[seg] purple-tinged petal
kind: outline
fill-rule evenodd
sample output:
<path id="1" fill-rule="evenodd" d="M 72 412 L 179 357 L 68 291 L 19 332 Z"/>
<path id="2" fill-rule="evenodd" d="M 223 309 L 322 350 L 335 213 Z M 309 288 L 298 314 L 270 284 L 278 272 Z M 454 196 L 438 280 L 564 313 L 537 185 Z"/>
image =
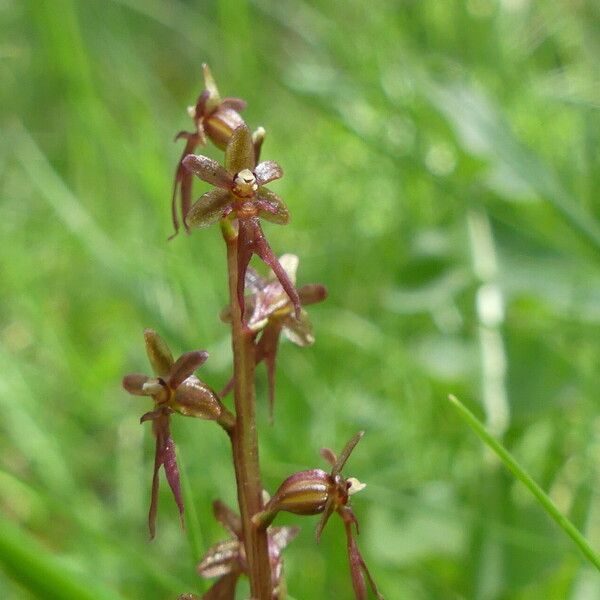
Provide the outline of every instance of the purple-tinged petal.
<path id="1" fill-rule="evenodd" d="M 354 515 L 349 507 L 345 507 L 339 512 L 343 519 L 347 538 L 347 547 L 349 563 L 354 591 L 357 600 L 367 600 L 367 591 L 366 587 L 367 583 L 378 600 L 384 600 L 383 596 L 379 591 L 368 569 L 360 552 L 357 544 L 352 534 L 352 525 L 357 523 Z"/>
<path id="2" fill-rule="evenodd" d="M 159 469 L 162 464 L 168 482 L 179 510 L 181 525 L 184 526 L 183 517 L 184 509 L 174 443 L 171 437 L 169 425 L 169 417 L 170 409 L 162 407 L 151 413 L 147 413 L 148 417 L 153 419 L 153 430 L 156 442 L 155 456 L 150 506 L 148 520 L 151 540 L 155 537 L 156 529 L 156 519 L 158 503 L 159 477 Z"/>
<path id="3" fill-rule="evenodd" d="M 226 216 L 226 211 L 232 200 L 230 192 L 219 188 L 215 188 L 201 196 L 191 208 L 188 213 L 186 219 L 187 225 L 191 228 L 202 228 L 207 227 L 215 223 Z"/>
<path id="4" fill-rule="evenodd" d="M 273 599 L 278 600 L 286 597 L 285 591 L 285 584 L 283 570 L 283 561 L 282 554 L 283 550 L 298 534 L 300 530 L 298 527 L 272 527 L 267 530 L 269 556 L 273 589 Z"/>
<path id="5" fill-rule="evenodd" d="M 249 267 L 246 272 L 245 281 L 245 289 L 247 293 L 254 294 L 258 292 L 263 289 L 265 284 L 264 280 L 260 274 L 253 268 Z"/>
<path id="6" fill-rule="evenodd" d="M 210 94 L 209 90 L 204 89 L 198 98 L 196 103 L 194 107 L 189 107 L 188 110 L 190 116 L 194 121 L 197 126 L 199 126 L 202 119 L 206 113 L 206 104 L 209 98 Z M 207 143 L 203 139 L 203 144 Z"/>
<path id="7" fill-rule="evenodd" d="M 346 445 L 340 454 L 331 472 L 332 476 L 334 476 L 340 473 L 353 450 L 358 443 L 364 435 L 365 431 L 360 431 L 351 438 L 351 439 Z"/>
<path id="8" fill-rule="evenodd" d="M 332 467 L 335 466 L 335 465 L 337 461 L 337 457 L 335 453 L 329 448 L 324 447 L 326 448 L 321 448 L 320 453 L 321 457 L 325 459 Z"/>
<path id="9" fill-rule="evenodd" d="M 183 160 L 182 163 L 187 170 L 206 182 L 217 187 L 229 190 L 233 186 L 233 181 L 232 177 L 223 166 L 216 161 L 208 157 L 201 155 L 188 154 Z"/>
<path id="10" fill-rule="evenodd" d="M 171 369 L 168 381 L 169 386 L 173 389 L 175 389 L 208 359 L 208 352 L 199 350 L 185 353 L 178 358 Z"/>
<path id="11" fill-rule="evenodd" d="M 167 419 L 166 424 L 166 430 L 164 433 L 163 444 L 161 454 L 162 462 L 166 477 L 179 511 L 181 526 L 184 527 L 184 508 L 180 482 L 180 477 L 176 458 L 175 445 L 170 434 Z"/>
<path id="12" fill-rule="evenodd" d="M 153 421 L 164 415 L 164 411 L 162 407 L 161 408 L 151 411 L 144 413 L 140 418 L 140 425 L 148 421 Z"/>
<path id="13" fill-rule="evenodd" d="M 241 544 L 239 540 L 235 539 L 231 539 L 215 544 L 209 548 L 197 567 L 197 571 L 200 576 L 204 578 L 210 578 L 219 577 L 240 570 L 240 550 Z"/>
<path id="14" fill-rule="evenodd" d="M 327 288 L 320 284 L 306 284 L 298 289 L 298 293 L 301 302 L 304 306 L 321 302 L 327 298 L 328 294 Z"/>
<path id="15" fill-rule="evenodd" d="M 156 375 L 162 377 L 167 377 L 174 362 L 171 352 L 164 340 L 152 329 L 145 329 L 144 334 L 146 349 L 147 354 L 152 367 Z"/>
<path id="16" fill-rule="evenodd" d="M 299 318 L 295 318 L 288 316 L 282 319 L 283 331 L 286 337 L 295 344 L 301 347 L 307 347 L 313 344 L 315 340 L 312 324 L 309 320 L 308 315 L 303 308 Z"/>
<path id="17" fill-rule="evenodd" d="M 123 388 L 129 393 L 135 395 L 142 396 L 146 396 L 149 394 L 143 390 L 143 386 L 149 379 L 149 377 L 145 375 L 135 373 L 124 376 L 122 383 Z"/>
<path id="18" fill-rule="evenodd" d="M 221 415 L 223 411 L 223 406 L 213 390 L 194 376 L 190 376 L 178 387 L 170 404 L 174 410 L 184 415 L 199 418 L 211 420 L 217 420 Z"/>
<path id="19" fill-rule="evenodd" d="M 249 308 L 249 327 L 253 330 L 257 332 L 264 328 L 267 320 L 277 312 L 291 312 L 291 304 L 288 296 L 278 280 L 274 277 L 275 280 L 267 284 L 261 291 L 246 298 Z"/>
<path id="20" fill-rule="evenodd" d="M 328 498 L 322 513 L 321 519 L 320 519 L 315 532 L 317 543 L 321 542 L 320 541 L 321 535 L 323 530 L 334 511 L 335 507 L 335 496 L 331 495 Z"/>
<path id="21" fill-rule="evenodd" d="M 281 198 L 276 194 L 264 187 L 258 187 L 255 203 L 260 209 L 260 217 L 268 221 L 278 224 L 284 225 L 289 222 L 289 210 Z"/>
<path id="22" fill-rule="evenodd" d="M 235 592 L 240 573 L 236 572 L 225 575 L 221 578 L 202 596 L 202 600 L 235 600 Z"/>
<path id="23" fill-rule="evenodd" d="M 256 236 L 263 234 L 258 223 L 258 219 L 244 219 L 239 221 L 238 230 L 237 259 L 237 298 L 240 309 L 241 315 L 244 316 L 245 310 L 244 285 L 246 272 L 253 252 L 255 252 Z"/>
<path id="24" fill-rule="evenodd" d="M 218 396 L 222 399 L 226 397 L 232 390 L 235 384 L 235 380 L 233 376 L 230 379 L 223 389 L 219 392 Z"/>
<path id="25" fill-rule="evenodd" d="M 271 249 L 263 233 L 259 223 L 257 221 L 257 226 L 261 235 L 256 236 L 254 244 L 254 252 L 272 269 L 283 288 L 289 297 L 294 307 L 296 318 L 300 318 L 301 312 L 300 300 L 297 291 L 295 287 L 289 278 L 286 272 Z"/>
<path id="26" fill-rule="evenodd" d="M 156 522 L 158 503 L 159 481 L 159 469 L 162 463 L 162 459 L 160 446 L 160 442 L 155 430 L 156 441 L 155 452 L 155 458 L 154 462 L 152 483 L 151 490 L 151 499 L 148 517 L 148 522 L 150 535 L 150 539 L 154 539 L 156 532 Z"/>
<path id="27" fill-rule="evenodd" d="M 273 422 L 274 407 L 275 395 L 275 383 L 276 361 L 281 328 L 280 324 L 276 322 L 273 323 L 269 322 L 265 328 L 256 347 L 256 363 L 258 364 L 261 360 L 265 362 L 267 373 L 269 396 L 269 414 L 271 425 Z"/>
<path id="28" fill-rule="evenodd" d="M 220 104 L 220 107 L 231 109 L 240 112 L 244 110 L 247 106 L 247 102 L 243 99 L 232 97 L 223 98 Z"/>
<path id="29" fill-rule="evenodd" d="M 241 539 L 242 533 L 242 523 L 240 518 L 233 510 L 220 500 L 213 501 L 213 513 L 216 520 L 220 523 L 236 538 Z"/>
<path id="30" fill-rule="evenodd" d="M 254 172 L 258 186 L 262 186 L 272 181 L 279 179 L 283 176 L 283 170 L 277 162 L 270 160 L 259 163 L 255 168 Z"/>
<path id="31" fill-rule="evenodd" d="M 232 176 L 245 169 L 253 170 L 255 166 L 254 157 L 254 149 L 252 141 L 252 137 L 248 127 L 244 124 L 236 128 L 231 137 L 227 145 L 225 152 L 225 168 Z"/>
<path id="32" fill-rule="evenodd" d="M 185 217 L 191 205 L 192 177 L 190 173 L 183 165 L 183 160 L 185 156 L 191 153 L 202 140 L 201 135 L 184 132 L 180 132 L 176 139 L 183 137 L 187 140 L 175 173 L 173 188 L 171 209 L 174 232 L 169 239 L 173 238 L 178 233 L 179 225 L 177 206 L 177 198 L 179 193 L 182 219 L 185 226 Z"/>
<path id="33" fill-rule="evenodd" d="M 288 276 L 291 282 L 295 285 L 297 276 L 297 271 L 299 264 L 299 259 L 297 255 L 290 253 L 286 253 L 281 255 L 278 260 Z M 266 280 L 269 282 L 273 282 L 277 281 L 276 275 L 271 271 L 267 276 Z"/>
<path id="34" fill-rule="evenodd" d="M 292 541 L 297 537 L 300 531 L 300 528 L 296 526 L 283 526 L 281 527 L 273 527 L 268 530 L 268 534 L 269 542 L 275 545 L 276 548 L 281 551 Z"/>

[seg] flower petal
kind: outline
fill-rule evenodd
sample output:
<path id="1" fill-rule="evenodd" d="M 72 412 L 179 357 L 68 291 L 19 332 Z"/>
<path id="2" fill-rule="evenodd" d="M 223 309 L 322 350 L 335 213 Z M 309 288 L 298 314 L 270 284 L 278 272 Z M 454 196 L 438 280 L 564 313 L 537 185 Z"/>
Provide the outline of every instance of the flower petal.
<path id="1" fill-rule="evenodd" d="M 270 160 L 259 163 L 254 170 L 254 171 L 258 185 L 262 186 L 272 181 L 279 179 L 283 176 L 283 170 L 277 162 Z"/>
<path id="2" fill-rule="evenodd" d="M 212 112 L 221 102 L 220 94 L 210 68 L 205 62 L 202 66 L 205 85 L 206 90 L 208 94 L 205 105 L 205 109 L 207 113 Z"/>
<path id="3" fill-rule="evenodd" d="M 185 526 L 183 518 L 184 512 L 184 508 L 180 482 L 180 477 L 178 467 L 176 460 L 175 445 L 171 437 L 167 422 L 167 427 L 162 444 L 162 449 L 161 454 L 164 471 L 179 511 L 181 526 Z"/>
<path id="4" fill-rule="evenodd" d="M 224 211 L 231 200 L 231 196 L 229 192 L 220 188 L 216 188 L 204 194 L 191 208 L 187 215 L 186 220 L 187 225 L 191 228 L 203 228 L 211 225 L 224 217 Z"/>
<path id="5" fill-rule="evenodd" d="M 135 373 L 124 376 L 122 383 L 123 388 L 129 393 L 134 395 L 143 396 L 149 395 L 144 391 L 143 386 L 150 378 L 146 375 L 140 374 Z"/>
<path id="6" fill-rule="evenodd" d="M 273 543 L 279 550 L 282 550 L 289 545 L 289 543 L 295 539 L 300 532 L 300 528 L 296 526 L 284 526 L 280 527 L 275 527 L 269 528 L 268 533 L 269 541 Z"/>
<path id="7" fill-rule="evenodd" d="M 144 329 L 144 335 L 147 354 L 152 367 L 156 375 L 162 377 L 167 377 L 171 368 L 174 363 L 173 357 L 169 348 L 162 338 L 152 329 Z"/>
<path id="8" fill-rule="evenodd" d="M 276 194 L 264 187 L 259 187 L 257 192 L 256 203 L 260 209 L 259 215 L 262 218 L 273 223 L 285 225 L 289 222 L 289 210 L 281 198 Z"/>
<path id="9" fill-rule="evenodd" d="M 266 134 L 265 129 L 260 125 L 252 134 L 252 139 L 254 148 L 255 158 L 255 164 L 259 162 L 262 147 Z"/>
<path id="10" fill-rule="evenodd" d="M 217 187 L 225 189 L 231 189 L 233 182 L 233 178 L 221 164 L 211 158 L 201 155 L 189 154 L 183 159 L 182 163 L 186 169 L 194 174 L 204 181 Z"/>
<path id="11" fill-rule="evenodd" d="M 242 111 L 246 108 L 247 104 L 245 100 L 239 98 L 231 97 L 226 97 L 221 101 L 220 106 L 221 107 L 232 109 L 238 112 Z"/>
<path id="12" fill-rule="evenodd" d="M 227 529 L 231 535 L 239 539 L 242 537 L 242 522 L 240 517 L 228 506 L 220 500 L 213 501 L 213 512 L 215 519 Z"/>
<path id="13" fill-rule="evenodd" d="M 315 340 L 313 328 L 306 311 L 302 308 L 299 318 L 293 318 L 292 316 L 288 316 L 283 319 L 283 332 L 287 338 L 295 344 L 301 347 L 307 347 L 313 344 Z"/>
<path id="14" fill-rule="evenodd" d="M 321 535 L 323 530 L 334 511 L 335 503 L 335 498 L 332 494 L 328 498 L 322 513 L 322 515 L 315 532 L 317 543 L 321 542 L 320 541 Z"/>
<path id="15" fill-rule="evenodd" d="M 324 447 L 326 448 L 321 448 L 320 453 L 321 457 L 325 459 L 331 466 L 335 466 L 335 465 L 337 461 L 337 457 L 335 453 L 329 448 Z"/>
<path id="16" fill-rule="evenodd" d="M 326 287 L 320 284 L 308 284 L 299 288 L 298 292 L 301 302 L 304 306 L 324 301 L 328 297 L 328 292 Z"/>
<path id="17" fill-rule="evenodd" d="M 235 592 L 240 573 L 239 571 L 222 576 L 202 597 L 202 600 L 235 600 Z"/>
<path id="18" fill-rule="evenodd" d="M 236 539 L 232 539 L 215 544 L 209 548 L 197 567 L 197 571 L 200 576 L 204 578 L 209 578 L 220 577 L 240 569 L 240 541 Z"/>
<path id="19" fill-rule="evenodd" d="M 301 306 L 297 291 L 294 285 L 291 281 L 286 272 L 274 254 L 264 235 L 257 218 L 253 224 L 255 228 L 252 251 L 256 254 L 272 269 L 283 288 L 289 297 L 294 307 L 296 317 L 299 318 L 301 313 Z"/>
<path id="20" fill-rule="evenodd" d="M 185 217 L 191 205 L 192 181 L 192 174 L 184 167 L 183 163 L 184 157 L 193 152 L 196 147 L 202 140 L 201 134 L 193 134 L 186 132 L 180 132 L 176 139 L 182 138 L 186 138 L 186 144 L 183 151 L 175 173 L 172 197 L 172 203 L 171 207 L 174 232 L 169 239 L 173 238 L 178 233 L 179 227 L 179 223 L 177 207 L 177 199 L 179 194 L 181 215 L 185 225 Z"/>
<path id="21" fill-rule="evenodd" d="M 224 107 L 221 105 L 203 121 L 203 127 L 207 135 L 220 150 L 225 150 L 234 130 L 244 123 L 240 114 L 235 109 Z"/>
<path id="22" fill-rule="evenodd" d="M 271 423 L 273 423 L 273 419 L 275 395 L 275 383 L 276 361 L 281 327 L 279 323 L 275 322 L 269 322 L 265 328 L 256 347 L 256 362 L 264 361 L 267 370 L 267 374 L 269 397 L 269 415 Z"/>
<path id="23" fill-rule="evenodd" d="M 153 422 L 153 428 L 156 440 L 155 451 L 155 457 L 153 471 L 153 476 L 151 490 L 151 501 L 148 516 L 148 522 L 150 535 L 150 539 L 154 539 L 156 532 L 156 520 L 158 504 L 159 478 L 159 469 L 162 463 L 161 446 L 158 430 L 154 424 L 156 421 Z M 151 418 L 156 419 L 156 417 L 148 417 Z"/>
<path id="24" fill-rule="evenodd" d="M 254 149 L 252 141 L 252 137 L 248 128 L 245 124 L 236 128 L 231 137 L 227 145 L 225 152 L 225 168 L 232 176 L 245 169 L 253 170 L 255 166 L 254 155 Z"/>
<path id="25" fill-rule="evenodd" d="M 208 352 L 199 350 L 197 351 L 187 352 L 180 356 L 174 364 L 170 371 L 168 383 L 171 389 L 175 389 L 208 359 Z"/>
<path id="26" fill-rule="evenodd" d="M 223 406 L 215 393 L 195 376 L 190 376 L 178 386 L 171 404 L 172 408 L 181 414 L 198 418 L 213 420 L 217 420 L 223 411 Z"/>
<path id="27" fill-rule="evenodd" d="M 351 439 L 346 445 L 340 454 L 335 465 L 332 470 L 332 477 L 340 473 L 353 450 L 358 443 L 364 435 L 365 431 L 358 431 Z"/>
<path id="28" fill-rule="evenodd" d="M 256 248 L 257 239 L 264 237 L 257 218 L 239 219 L 238 230 L 237 259 L 237 298 L 243 320 L 245 320 L 245 300 L 244 291 L 246 272 L 253 252 L 256 252 Z"/>
<path id="29" fill-rule="evenodd" d="M 349 507 L 345 507 L 339 511 L 343 519 L 347 538 L 347 547 L 349 563 L 353 586 L 357 600 L 367 600 L 366 582 L 367 583 L 378 600 L 384 600 L 383 596 L 379 591 L 372 577 L 360 552 L 357 544 L 352 534 L 352 524 L 356 524 L 356 518 Z"/>
<path id="30" fill-rule="evenodd" d="M 286 253 L 279 257 L 279 261 L 283 268 L 287 274 L 291 282 L 295 285 L 296 283 L 296 275 L 299 263 L 299 260 L 298 256 L 290 253 Z M 267 277 L 267 281 L 276 281 L 276 275 L 271 271 Z"/>

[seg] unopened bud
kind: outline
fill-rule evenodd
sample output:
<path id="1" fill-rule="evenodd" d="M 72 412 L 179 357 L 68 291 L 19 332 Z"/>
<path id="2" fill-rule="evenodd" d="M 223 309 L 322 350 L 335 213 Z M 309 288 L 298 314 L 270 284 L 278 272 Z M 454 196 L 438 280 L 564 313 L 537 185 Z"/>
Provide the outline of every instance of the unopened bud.
<path id="1" fill-rule="evenodd" d="M 224 107 L 219 107 L 204 120 L 204 129 L 207 136 L 212 140 L 215 145 L 221 149 L 225 148 L 235 129 L 244 123 L 243 119 L 237 111 L 232 108 Z"/>
<path id="2" fill-rule="evenodd" d="M 170 404 L 174 410 L 186 416 L 191 416 L 204 419 L 217 420 L 223 411 L 223 406 L 215 393 L 195 376 L 190 376 L 178 387 Z"/>
<path id="3" fill-rule="evenodd" d="M 321 469 L 315 469 L 295 473 L 284 481 L 268 503 L 263 511 L 254 516 L 253 520 L 256 525 L 265 526 L 271 523 L 276 514 L 280 511 L 284 511 L 302 515 L 313 515 L 322 512 L 333 487 L 333 482 L 331 476 Z"/>

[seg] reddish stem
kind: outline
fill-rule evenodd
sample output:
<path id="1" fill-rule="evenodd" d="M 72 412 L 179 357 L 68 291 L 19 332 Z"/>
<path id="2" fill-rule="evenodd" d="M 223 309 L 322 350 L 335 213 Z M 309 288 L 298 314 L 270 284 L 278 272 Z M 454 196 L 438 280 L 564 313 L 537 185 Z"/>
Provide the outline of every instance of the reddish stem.
<path id="1" fill-rule="evenodd" d="M 242 522 L 243 538 L 246 552 L 252 597 L 258 600 L 272 600 L 273 596 L 271 573 L 266 530 L 258 530 L 251 521 L 252 516 L 263 509 L 262 495 L 255 411 L 255 346 L 252 334 L 244 327 L 238 297 L 238 239 L 229 223 L 224 223 L 222 229 L 227 247 L 227 256 L 230 305 L 232 309 L 232 339 L 234 370 L 234 399 L 236 414 L 236 424 L 231 436 L 239 505 Z"/>

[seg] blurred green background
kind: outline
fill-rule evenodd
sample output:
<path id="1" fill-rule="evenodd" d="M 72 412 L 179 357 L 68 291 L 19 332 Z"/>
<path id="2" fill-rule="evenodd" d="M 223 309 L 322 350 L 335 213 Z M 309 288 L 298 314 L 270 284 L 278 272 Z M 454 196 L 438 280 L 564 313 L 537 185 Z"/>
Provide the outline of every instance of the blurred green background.
<path id="1" fill-rule="evenodd" d="M 292 471 L 324 465 L 317 452 L 325 444 L 338 450 L 359 427 L 368 431 L 345 471 L 369 484 L 353 503 L 361 525 L 360 546 L 387 599 L 600 599 L 600 578 L 522 487 L 511 478 L 448 407 L 446 394 L 456 393 L 485 421 L 596 547 L 600 549 L 600 420 L 597 416 L 600 348 L 600 154 L 600 6 L 596 0 L 251 0 L 1 0 L 0 5 L 0 365 L 0 598 L 174 599 L 179 593 L 206 589 L 193 568 L 207 546 L 226 536 L 209 513 L 212 499 L 235 500 L 229 447 L 219 428 L 189 418 L 172 420 L 185 477 L 189 523 L 184 535 L 163 478 L 157 540 L 148 543 L 146 524 L 153 450 L 151 432 L 137 421 L 151 405 L 120 390 L 123 373 L 147 370 L 142 328 L 157 328 L 176 352 L 203 347 L 212 354 L 201 375 L 217 389 L 230 377 L 229 339 L 216 314 L 226 302 L 224 253 L 218 227 L 166 242 L 171 230 L 169 208 L 173 172 L 182 146 L 171 141 L 176 131 L 191 128 L 185 109 L 202 90 L 201 62 L 210 63 L 222 93 L 248 99 L 247 122 L 269 131 L 262 156 L 280 161 L 286 176 L 271 187 L 285 198 L 293 216 L 289 227 L 265 226 L 274 250 L 300 254 L 299 283 L 318 281 L 329 285 L 330 300 L 310 310 L 318 341 L 308 351 L 285 343 L 280 352 L 275 427 L 268 427 L 264 368 L 259 368 L 259 420 L 264 481 L 271 491 Z M 333 518 L 318 549 L 313 534 L 316 519 L 282 518 L 304 528 L 285 556 L 290 595 L 297 600 L 352 597 L 342 526 Z"/>

